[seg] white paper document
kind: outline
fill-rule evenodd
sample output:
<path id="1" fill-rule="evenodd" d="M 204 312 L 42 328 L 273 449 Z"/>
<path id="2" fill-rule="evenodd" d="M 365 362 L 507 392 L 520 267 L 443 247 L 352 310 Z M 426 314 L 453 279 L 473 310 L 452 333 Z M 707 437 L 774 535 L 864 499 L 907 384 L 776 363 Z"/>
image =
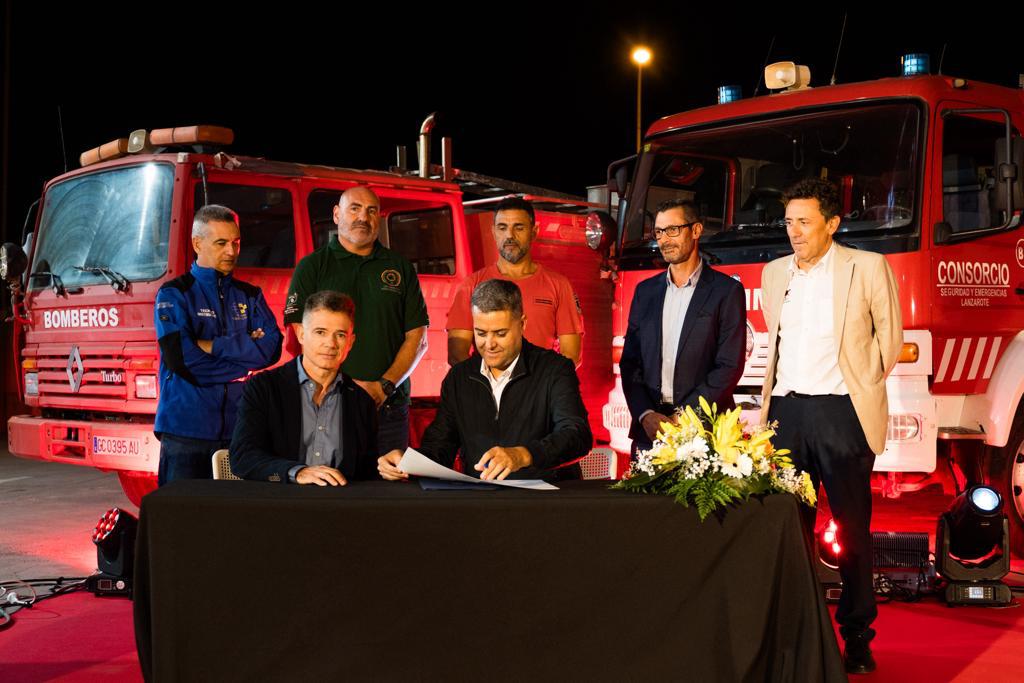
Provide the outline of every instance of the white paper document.
<path id="1" fill-rule="evenodd" d="M 398 466 L 403 471 L 411 475 L 447 480 L 509 487 L 534 490 L 557 490 L 559 488 L 542 480 L 483 480 L 454 471 L 437 463 L 410 447 L 405 452 Z"/>

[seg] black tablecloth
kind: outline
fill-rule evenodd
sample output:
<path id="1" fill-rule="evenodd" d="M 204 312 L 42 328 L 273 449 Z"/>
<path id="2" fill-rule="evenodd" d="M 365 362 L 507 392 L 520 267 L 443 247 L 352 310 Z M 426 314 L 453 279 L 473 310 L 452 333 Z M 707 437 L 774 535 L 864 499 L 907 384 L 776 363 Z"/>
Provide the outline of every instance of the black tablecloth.
<path id="1" fill-rule="evenodd" d="M 767 496 L 700 523 L 695 512 L 665 498 L 610 491 L 603 482 L 570 482 L 559 491 L 423 491 L 413 483 L 354 483 L 339 489 L 250 482 L 181 480 L 148 495 L 142 503 L 135 576 L 135 625 L 140 662 L 147 679 L 156 681 L 243 680 L 600 680 L 799 681 L 845 680 L 834 632 L 801 535 L 796 500 L 789 496 Z"/>

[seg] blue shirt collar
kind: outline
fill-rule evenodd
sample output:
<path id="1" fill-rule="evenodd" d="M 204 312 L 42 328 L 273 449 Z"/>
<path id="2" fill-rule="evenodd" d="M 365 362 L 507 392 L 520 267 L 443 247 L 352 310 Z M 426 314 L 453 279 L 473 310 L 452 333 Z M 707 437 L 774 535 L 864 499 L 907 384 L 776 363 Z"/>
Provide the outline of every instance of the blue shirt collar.
<path id="1" fill-rule="evenodd" d="M 302 355 L 300 354 L 297 358 L 297 372 L 299 384 L 300 386 L 304 385 L 306 381 L 312 381 L 305 370 L 302 363 Z M 337 390 L 343 379 L 344 378 L 340 369 L 328 390 L 328 393 Z"/>

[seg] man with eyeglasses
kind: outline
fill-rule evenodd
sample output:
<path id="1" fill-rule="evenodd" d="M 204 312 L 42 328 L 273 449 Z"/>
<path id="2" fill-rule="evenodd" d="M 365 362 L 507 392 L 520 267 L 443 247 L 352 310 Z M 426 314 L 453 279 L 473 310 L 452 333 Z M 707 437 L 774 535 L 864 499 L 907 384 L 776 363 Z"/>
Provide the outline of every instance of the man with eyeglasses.
<path id="1" fill-rule="evenodd" d="M 742 374 L 745 360 L 746 334 L 744 289 L 738 281 L 715 271 L 702 261 L 698 247 L 703 228 L 696 205 L 692 201 L 675 199 L 662 202 L 656 209 L 654 236 L 668 269 L 640 283 L 634 292 L 620 366 L 623 390 L 632 418 L 630 437 L 633 441 L 633 453 L 650 448 L 662 422 L 671 422 L 674 411 L 687 405 L 697 407 L 701 396 L 721 410 L 734 408 L 733 392 Z"/>

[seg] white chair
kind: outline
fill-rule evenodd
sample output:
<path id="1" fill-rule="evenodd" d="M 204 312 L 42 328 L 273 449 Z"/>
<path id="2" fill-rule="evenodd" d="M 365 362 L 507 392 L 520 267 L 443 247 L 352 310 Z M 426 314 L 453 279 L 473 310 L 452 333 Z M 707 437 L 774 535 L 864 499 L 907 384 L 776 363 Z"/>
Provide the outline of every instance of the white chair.
<path id="1" fill-rule="evenodd" d="M 237 476 L 231 471 L 229 459 L 229 451 L 226 449 L 220 449 L 213 454 L 212 458 L 213 480 L 242 480 Z"/>

